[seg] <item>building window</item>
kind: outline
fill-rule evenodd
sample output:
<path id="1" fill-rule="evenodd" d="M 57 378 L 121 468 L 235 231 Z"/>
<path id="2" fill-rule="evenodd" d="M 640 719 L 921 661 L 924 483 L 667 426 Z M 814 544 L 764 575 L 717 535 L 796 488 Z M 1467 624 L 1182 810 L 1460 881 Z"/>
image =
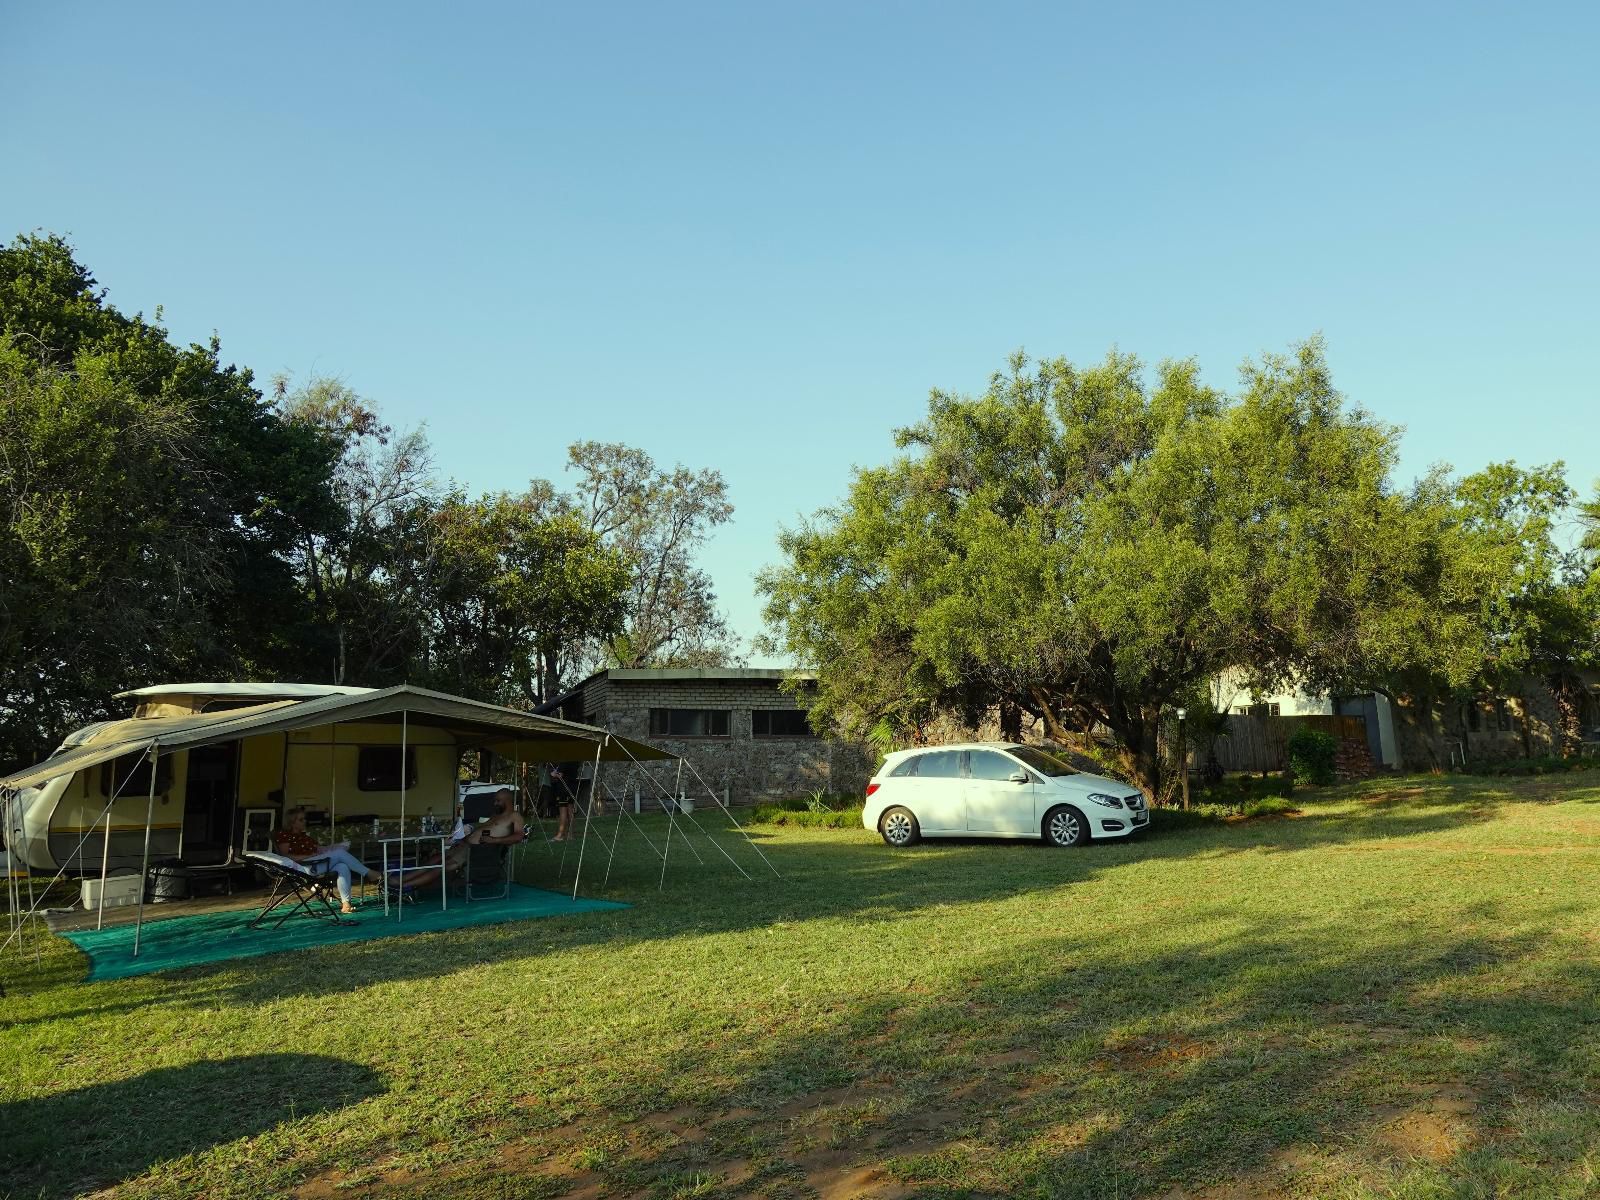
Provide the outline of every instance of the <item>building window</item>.
<path id="1" fill-rule="evenodd" d="M 1467 702 L 1466 711 L 1468 731 L 1474 733 L 1480 732 L 1482 726 L 1480 705 L 1477 700 Z"/>
<path id="2" fill-rule="evenodd" d="M 1280 715 L 1281 704 L 1276 702 L 1269 703 L 1255 703 L 1237 710 L 1239 713 L 1255 717 L 1276 717 Z"/>
<path id="3" fill-rule="evenodd" d="M 100 789 L 103 796 L 149 795 L 151 789 L 150 758 L 145 751 L 123 755 L 102 765 L 100 777 Z M 156 769 L 155 788 L 156 793 L 166 793 L 171 787 L 172 766 L 170 753 L 159 756 Z"/>
<path id="4" fill-rule="evenodd" d="M 815 736 L 803 711 L 778 709 L 772 710 L 757 709 L 752 712 L 752 730 L 755 737 L 810 737 Z"/>
<path id="5" fill-rule="evenodd" d="M 401 748 L 397 746 L 364 746 L 359 748 L 358 765 L 358 789 L 362 791 L 381 791 L 396 792 L 402 790 L 400 775 Z M 407 746 L 405 753 L 405 789 L 416 787 L 418 781 L 415 749 Z"/>
<path id="6" fill-rule="evenodd" d="M 730 710 L 680 709 L 650 709 L 650 735 L 657 737 L 727 737 L 730 732 Z"/>
<path id="7" fill-rule="evenodd" d="M 1503 698 L 1497 698 L 1494 702 L 1495 707 L 1496 727 L 1501 732 L 1514 732 L 1514 719 L 1507 700 Z"/>

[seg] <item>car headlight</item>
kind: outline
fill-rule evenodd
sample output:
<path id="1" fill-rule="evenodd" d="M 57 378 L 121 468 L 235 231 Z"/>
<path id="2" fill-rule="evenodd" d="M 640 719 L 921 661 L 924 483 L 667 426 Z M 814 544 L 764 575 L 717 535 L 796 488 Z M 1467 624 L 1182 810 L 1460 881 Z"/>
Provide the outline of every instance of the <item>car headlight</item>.
<path id="1" fill-rule="evenodd" d="M 1102 806 L 1115 809 L 1122 809 L 1124 805 L 1121 798 L 1105 794 L 1095 793 L 1087 794 L 1087 799 Z"/>

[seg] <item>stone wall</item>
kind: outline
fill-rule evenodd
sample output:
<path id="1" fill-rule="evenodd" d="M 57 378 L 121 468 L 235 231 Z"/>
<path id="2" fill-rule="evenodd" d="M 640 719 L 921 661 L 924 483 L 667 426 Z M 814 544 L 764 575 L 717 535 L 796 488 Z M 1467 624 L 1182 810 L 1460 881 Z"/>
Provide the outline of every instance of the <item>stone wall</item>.
<path id="1" fill-rule="evenodd" d="M 601 690 L 593 680 L 583 691 L 589 719 L 619 734 L 655 745 L 683 757 L 682 791 L 704 799 L 706 789 L 728 796 L 732 804 L 747 804 L 770 798 L 801 795 L 816 790 L 849 793 L 863 792 L 877 759 L 866 747 L 830 738 L 754 736 L 752 714 L 757 710 L 799 710 L 793 697 L 779 688 L 776 680 L 746 679 L 640 680 L 610 679 Z M 650 735 L 649 711 L 654 708 L 716 709 L 730 712 L 729 736 L 663 738 Z M 612 792 L 632 797 L 635 774 L 646 773 L 656 781 L 641 788 L 644 801 L 671 791 L 678 778 L 678 763 L 608 764 L 603 771 Z"/>
<path id="2" fill-rule="evenodd" d="M 1555 694 L 1545 681 L 1529 677 L 1500 696 L 1463 701 L 1442 698 L 1423 705 L 1408 699 L 1396 706 L 1396 730 L 1406 766 L 1411 769 L 1448 767 L 1464 753 L 1468 764 L 1560 754 L 1559 711 Z M 1500 729 L 1495 699 L 1505 699 L 1511 728 Z M 1584 676 L 1585 687 L 1593 687 L 1598 677 L 1590 672 Z M 1479 729 L 1471 729 L 1471 709 L 1477 709 Z"/>

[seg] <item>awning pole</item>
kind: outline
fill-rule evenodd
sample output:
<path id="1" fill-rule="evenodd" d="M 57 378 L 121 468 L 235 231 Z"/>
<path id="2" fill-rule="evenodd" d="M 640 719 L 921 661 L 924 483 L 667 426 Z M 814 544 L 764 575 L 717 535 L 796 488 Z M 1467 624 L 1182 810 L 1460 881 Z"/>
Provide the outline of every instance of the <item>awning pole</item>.
<path id="1" fill-rule="evenodd" d="M 776 868 L 743 826 L 732 813 L 729 805 L 725 799 L 721 799 L 709 787 L 691 763 L 688 767 L 714 802 L 718 805 L 732 823 L 744 836 L 749 845 L 778 878 L 783 878 Z M 724 855 L 732 860 L 724 850 Z"/>
<path id="2" fill-rule="evenodd" d="M 591 789 L 584 815 L 584 832 L 580 844 L 580 856 L 576 868 L 572 898 L 577 899 L 578 889 L 590 825 L 595 805 L 595 790 L 599 783 L 599 776 L 601 753 L 609 737 L 607 733 L 606 738 L 597 743 L 591 780 Z"/>
<path id="3" fill-rule="evenodd" d="M 331 728 L 330 749 L 330 804 L 329 825 L 330 843 L 336 838 L 337 830 L 337 762 L 336 755 L 338 726 L 336 722 Z"/>
<path id="4" fill-rule="evenodd" d="M 93 833 L 101 818 L 97 816 L 83 834 L 74 850 L 66 855 L 39 897 L 39 903 L 48 895 L 55 884 L 61 880 L 76 855 L 81 863 L 81 852 L 88 839 Z M 10 934 L 0 946 L 0 953 L 8 948 L 13 940 L 18 940 L 20 949 L 20 934 L 27 919 L 33 916 L 37 906 L 37 902 L 31 904 L 19 920 L 14 921 Z M 101 815 L 110 811 L 127 780 L 126 778 L 113 789 L 111 795 Z M 18 900 L 12 904 L 12 917 L 20 910 L 20 884 L 16 884 L 16 889 Z M 25 854 L 31 859 L 31 841 L 24 837 Z M 19 799 L 21 790 L 12 789 Z M 146 751 L 156 743 L 152 742 L 146 745 Z M 20 821 L 26 817 L 19 817 Z"/>
<path id="5" fill-rule="evenodd" d="M 153 808 L 159 756 L 159 748 L 153 742 L 150 751 L 150 784 L 147 802 L 147 816 L 144 834 L 143 854 L 133 957 L 138 958 L 142 933 L 142 915 L 148 883 L 149 854 L 153 819 Z"/>
<path id="6" fill-rule="evenodd" d="M 402 732 L 401 751 L 399 768 L 400 782 L 400 836 L 404 838 L 405 811 L 407 784 L 408 711 L 402 708 Z M 403 865 L 403 841 L 401 847 Z"/>
<path id="7" fill-rule="evenodd" d="M 111 815 L 109 807 L 105 814 L 105 827 L 102 858 L 101 887 L 99 897 L 97 921 L 97 930 L 102 929 L 105 903 L 105 892 L 108 874 L 109 850 L 111 827 Z"/>

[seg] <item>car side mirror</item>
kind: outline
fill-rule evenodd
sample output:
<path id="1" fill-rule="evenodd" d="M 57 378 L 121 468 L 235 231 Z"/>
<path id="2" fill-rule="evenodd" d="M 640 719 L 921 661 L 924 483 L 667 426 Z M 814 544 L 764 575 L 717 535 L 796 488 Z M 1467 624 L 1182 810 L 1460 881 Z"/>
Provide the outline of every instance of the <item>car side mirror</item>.
<path id="1" fill-rule="evenodd" d="M 1020 771 L 1015 771 L 1009 777 L 1009 781 L 1015 783 L 1025 783 L 1029 782 L 1029 777 L 1026 772 Z"/>

